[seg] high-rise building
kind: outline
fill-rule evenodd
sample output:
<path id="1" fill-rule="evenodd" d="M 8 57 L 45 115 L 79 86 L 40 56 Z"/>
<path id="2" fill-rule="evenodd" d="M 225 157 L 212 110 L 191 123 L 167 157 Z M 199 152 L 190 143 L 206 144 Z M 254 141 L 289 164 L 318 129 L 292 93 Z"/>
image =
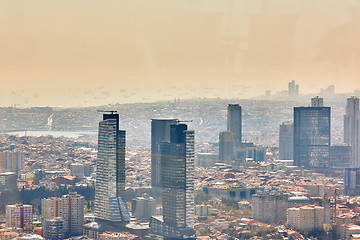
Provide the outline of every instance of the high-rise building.
<path id="1" fill-rule="evenodd" d="M 252 195 L 252 211 L 254 219 L 266 223 L 281 223 L 286 221 L 286 211 L 288 207 L 288 203 L 289 195 L 281 192 L 273 191 L 266 191 L 264 192 L 260 192 L 256 194 Z"/>
<path id="2" fill-rule="evenodd" d="M 346 196 L 347 195 L 352 195 L 350 196 L 359 195 L 360 193 L 360 168 L 346 168 L 345 171 L 344 188 Z"/>
<path id="3" fill-rule="evenodd" d="M 329 167 L 336 168 L 348 168 L 352 166 L 351 157 L 352 159 L 352 147 L 348 145 L 332 145 L 330 148 L 330 158 Z"/>
<path id="4" fill-rule="evenodd" d="M 330 107 L 294 107 L 294 162 L 296 166 L 315 167 L 328 167 L 330 158 L 330 141 L 331 119 L 330 115 L 331 109 Z"/>
<path id="5" fill-rule="evenodd" d="M 282 123 L 280 126 L 279 139 L 279 159 L 282 160 L 289 160 L 293 159 L 293 146 L 294 132 L 293 123 L 287 122 L 286 123 Z"/>
<path id="6" fill-rule="evenodd" d="M 142 219 L 150 219 L 151 217 L 156 215 L 156 200 L 148 195 L 144 194 L 142 197 L 138 197 L 132 200 L 132 204 L 131 205 L 132 209 L 132 213 L 134 217 Z"/>
<path id="7" fill-rule="evenodd" d="M 78 235 L 82 235 L 82 228 L 84 217 L 84 207 L 85 201 L 84 197 L 78 194 L 74 193 L 70 193 L 70 194 L 62 196 L 61 198 L 55 197 L 48 198 L 41 201 L 42 205 L 42 217 L 44 220 L 48 220 L 60 218 L 64 221 L 64 225 L 58 225 L 63 228 L 66 236 Z M 49 222 L 50 225 L 54 226 L 55 222 Z"/>
<path id="8" fill-rule="evenodd" d="M 125 190 L 125 150 L 126 132 L 123 130 L 119 130 L 119 115 L 113 112 L 108 114 L 103 114 L 103 121 L 100 121 L 99 125 L 98 140 L 98 152 L 96 169 L 95 202 L 95 216 L 98 222 L 102 220 L 112 223 L 125 223 L 130 221 L 130 216 L 126 201 L 123 197 L 123 194 Z"/>
<path id="9" fill-rule="evenodd" d="M 288 93 L 289 97 L 297 97 L 299 94 L 299 85 L 295 83 L 294 79 L 293 81 L 289 82 L 288 87 Z"/>
<path id="10" fill-rule="evenodd" d="M 308 206 L 296 207 L 287 209 L 287 222 L 290 227 L 299 228 L 300 230 L 308 232 L 312 230 L 319 229 L 319 230 L 323 229 L 323 226 L 325 222 L 324 215 L 324 207 L 312 205 L 306 205 Z"/>
<path id="11" fill-rule="evenodd" d="M 234 135 L 232 132 L 228 131 L 223 131 L 225 132 L 220 132 L 219 137 L 219 162 L 224 163 L 231 165 L 233 160 L 234 160 Z"/>
<path id="12" fill-rule="evenodd" d="M 57 240 L 64 239 L 66 235 L 65 232 L 65 223 L 63 219 L 59 217 L 58 218 L 46 219 L 43 223 L 43 230 L 45 239 L 53 240 Z"/>
<path id="13" fill-rule="evenodd" d="M 352 167 L 360 167 L 360 115 L 359 102 L 359 98 L 355 97 L 347 98 L 346 113 L 344 116 L 344 142 L 352 147 Z"/>
<path id="14" fill-rule="evenodd" d="M 14 205 L 6 205 L 6 211 L 5 215 L 6 223 L 7 227 L 21 228 L 25 232 L 27 232 L 32 231 L 33 227 L 33 209 L 31 205 L 16 204 Z"/>
<path id="15" fill-rule="evenodd" d="M 236 148 L 240 146 L 242 141 L 242 107 L 237 104 L 229 104 L 227 110 L 227 130 L 234 134 L 234 147 L 236 147 Z"/>
<path id="16" fill-rule="evenodd" d="M 317 96 L 311 99 L 311 107 L 324 107 L 323 100 L 323 98 L 321 98 L 318 96 Z"/>
<path id="17" fill-rule="evenodd" d="M 21 151 L 3 151 L 5 152 L 0 152 L 0 171 L 5 172 L 13 172 L 17 173 L 21 170 L 23 169 L 24 163 L 24 153 Z"/>
<path id="18" fill-rule="evenodd" d="M 169 141 L 170 139 L 170 125 L 177 124 L 178 120 L 176 119 L 152 119 L 151 122 L 151 183 L 152 187 L 161 187 L 160 181 L 161 179 L 160 174 L 161 176 L 160 150 L 160 143 L 164 141 Z"/>
<path id="19" fill-rule="evenodd" d="M 186 236 L 190 238 L 195 236 L 194 223 L 194 213 L 195 209 L 194 200 L 194 166 L 195 162 L 194 149 L 194 131 L 187 130 L 187 125 L 184 124 L 170 125 L 170 141 L 161 143 L 160 147 L 161 157 L 161 178 L 162 192 L 163 214 L 163 223 L 162 234 L 165 239 L 180 239 Z"/>
<path id="20" fill-rule="evenodd" d="M 17 174 L 16 174 L 13 172 L 6 172 L 4 173 L 0 173 L 0 192 L 2 192 L 6 191 L 9 193 L 15 193 L 17 190 Z"/>
<path id="21" fill-rule="evenodd" d="M 41 209 L 42 219 L 51 219 L 59 217 L 62 217 L 61 198 L 57 197 L 50 197 L 45 199 L 41 199 Z"/>

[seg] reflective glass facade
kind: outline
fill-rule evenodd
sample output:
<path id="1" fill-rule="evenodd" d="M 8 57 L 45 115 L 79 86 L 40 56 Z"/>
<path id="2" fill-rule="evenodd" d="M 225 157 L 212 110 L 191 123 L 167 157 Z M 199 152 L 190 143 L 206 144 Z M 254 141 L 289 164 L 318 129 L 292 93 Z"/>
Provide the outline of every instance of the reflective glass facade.
<path id="1" fill-rule="evenodd" d="M 95 200 L 95 218 L 115 222 L 126 222 L 130 221 L 129 213 L 126 202 L 122 197 L 122 195 L 125 190 L 125 150 L 126 132 L 122 130 L 119 130 L 119 114 L 103 114 L 103 121 L 99 122 L 98 145 L 98 151 L 96 175 Z"/>
<path id="2" fill-rule="evenodd" d="M 328 167 L 330 158 L 330 131 L 331 127 L 330 120 L 330 115 L 331 107 L 294 107 L 294 162 L 297 166 L 314 167 Z"/>

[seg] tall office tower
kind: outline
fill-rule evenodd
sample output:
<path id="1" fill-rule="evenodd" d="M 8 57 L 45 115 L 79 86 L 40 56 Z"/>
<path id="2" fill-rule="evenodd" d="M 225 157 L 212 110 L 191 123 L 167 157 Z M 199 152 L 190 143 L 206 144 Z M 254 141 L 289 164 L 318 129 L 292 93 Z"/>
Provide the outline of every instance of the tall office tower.
<path id="1" fill-rule="evenodd" d="M 233 160 L 234 160 L 234 135 L 232 132 L 228 131 L 223 131 L 225 132 L 220 132 L 219 137 L 219 162 L 225 163 L 231 165 Z"/>
<path id="2" fill-rule="evenodd" d="M 282 160 L 292 160 L 293 158 L 293 148 L 294 130 L 293 123 L 287 122 L 286 123 L 282 123 L 280 126 L 279 139 L 279 159 Z"/>
<path id="3" fill-rule="evenodd" d="M 179 120 L 175 119 L 152 119 L 151 122 L 151 183 L 152 187 L 161 187 L 160 181 L 161 179 L 161 173 L 160 152 L 160 143 L 164 141 L 169 141 L 170 139 L 170 125 L 177 124 Z"/>
<path id="4" fill-rule="evenodd" d="M 237 104 L 230 104 L 228 105 L 227 114 L 227 130 L 234 134 L 234 147 L 236 148 L 240 147 L 242 140 L 242 107 Z"/>
<path id="5" fill-rule="evenodd" d="M 95 216 L 97 221 L 106 221 L 110 223 L 125 223 L 130 221 L 130 216 L 126 201 L 122 196 L 125 190 L 125 150 L 126 132 L 122 130 L 119 130 L 119 115 L 113 112 L 108 114 L 103 114 L 103 121 L 100 121 L 99 125 L 98 140 L 98 149 L 95 192 Z"/>
<path id="6" fill-rule="evenodd" d="M 294 162 L 296 166 L 315 167 L 328 167 L 330 158 L 330 141 L 331 119 L 330 115 L 331 109 L 330 107 L 294 107 Z"/>
<path id="7" fill-rule="evenodd" d="M 161 177 L 162 191 L 163 213 L 163 235 L 165 239 L 181 239 L 184 235 L 191 236 L 195 236 L 194 225 L 194 166 L 195 162 L 194 149 L 194 131 L 187 130 L 187 125 L 184 124 L 170 125 L 170 142 L 162 142 L 160 146 L 161 158 Z"/>
<path id="8" fill-rule="evenodd" d="M 355 167 L 360 167 L 360 115 L 359 102 L 359 98 L 355 97 L 352 97 L 347 99 L 346 113 L 344 116 L 344 142 L 352 147 L 352 166 Z"/>
<path id="9" fill-rule="evenodd" d="M 0 153 L 0 171 L 7 172 L 13 172 L 17 173 L 21 170 L 23 169 L 24 163 L 24 153 L 21 151 L 5 151 Z"/>
<path id="10" fill-rule="evenodd" d="M 42 217 L 45 220 L 50 220 L 60 218 L 64 221 L 64 227 L 63 225 L 64 232 L 66 236 L 77 235 L 82 235 L 82 228 L 84 217 L 84 206 L 85 202 L 84 197 L 78 194 L 74 193 L 70 193 L 70 194 L 62 196 L 61 198 L 55 197 L 48 198 L 41 201 Z M 50 225 L 56 223 L 50 222 Z"/>
<path id="11" fill-rule="evenodd" d="M 23 229 L 24 232 L 27 232 L 32 231 L 33 227 L 33 210 L 31 205 L 16 204 L 14 205 L 6 205 L 6 211 L 5 215 L 6 223 L 7 227 L 12 227 L 19 228 Z"/>
<path id="12" fill-rule="evenodd" d="M 295 83 L 294 79 L 293 81 L 289 82 L 288 87 L 288 93 L 289 97 L 297 97 L 299 94 L 299 85 Z"/>
<path id="13" fill-rule="evenodd" d="M 311 99 L 311 107 L 324 107 L 323 100 L 323 98 L 321 98 L 318 96 L 317 96 Z"/>

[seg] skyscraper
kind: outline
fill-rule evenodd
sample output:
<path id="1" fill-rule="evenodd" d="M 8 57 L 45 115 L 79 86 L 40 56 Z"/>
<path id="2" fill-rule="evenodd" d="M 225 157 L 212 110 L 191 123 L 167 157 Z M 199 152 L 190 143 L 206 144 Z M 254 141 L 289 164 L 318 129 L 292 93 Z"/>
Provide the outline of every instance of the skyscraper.
<path id="1" fill-rule="evenodd" d="M 299 85 L 295 83 L 294 79 L 293 81 L 289 82 L 288 87 L 288 93 L 289 97 L 297 97 L 299 94 Z"/>
<path id="2" fill-rule="evenodd" d="M 234 139 L 234 147 L 237 148 L 241 145 L 242 139 L 242 107 L 237 104 L 229 104 L 227 110 L 227 130 L 233 133 Z"/>
<path id="3" fill-rule="evenodd" d="M 330 158 L 330 141 L 331 119 L 330 117 L 331 107 L 294 107 L 294 162 L 297 166 L 314 167 L 328 167 Z"/>
<path id="4" fill-rule="evenodd" d="M 112 223 L 125 223 L 130 221 L 129 211 L 125 199 L 122 197 L 125 190 L 125 150 L 126 132 L 123 130 L 119 130 L 119 114 L 112 112 L 108 114 L 103 114 L 103 121 L 100 121 L 99 125 L 98 140 L 98 149 L 96 177 L 95 196 L 95 216 L 97 220 L 103 220 Z"/>
<path id="5" fill-rule="evenodd" d="M 160 146 L 161 158 L 161 177 L 162 191 L 163 213 L 163 235 L 166 239 L 181 238 L 185 235 L 190 236 L 194 235 L 195 231 L 193 230 L 194 224 L 194 163 L 195 159 L 194 152 L 194 131 L 187 130 L 187 125 L 184 124 L 170 125 L 170 142 L 162 142 Z"/>
<path id="6" fill-rule="evenodd" d="M 344 116 L 344 142 L 352 147 L 352 159 L 351 157 L 353 167 L 360 167 L 360 117 L 359 102 L 359 98 L 355 97 L 352 97 L 347 99 L 346 113 Z"/>
<path id="7" fill-rule="evenodd" d="M 151 124 L 151 181 L 152 187 L 159 187 L 161 186 L 160 181 L 161 172 L 160 153 L 160 143 L 164 141 L 170 141 L 170 125 L 175 124 L 177 124 L 178 120 L 176 119 L 152 119 Z"/>
<path id="8" fill-rule="evenodd" d="M 289 160 L 293 159 L 293 140 L 294 136 L 293 123 L 287 122 L 286 123 L 282 123 L 280 126 L 279 139 L 279 159 L 282 160 Z"/>
<path id="9" fill-rule="evenodd" d="M 234 136 L 232 132 L 228 131 L 223 131 L 225 132 L 220 132 L 219 137 L 219 162 L 225 163 L 231 165 L 233 160 L 234 160 Z"/>

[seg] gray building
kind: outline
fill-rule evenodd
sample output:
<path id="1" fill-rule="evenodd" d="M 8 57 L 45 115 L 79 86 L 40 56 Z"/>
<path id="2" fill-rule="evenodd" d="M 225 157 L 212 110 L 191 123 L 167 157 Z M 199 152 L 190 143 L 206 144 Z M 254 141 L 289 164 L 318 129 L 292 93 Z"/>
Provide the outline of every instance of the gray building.
<path id="1" fill-rule="evenodd" d="M 9 193 L 15 193 L 17 190 L 17 174 L 14 172 L 6 172 L 4 173 L 0 173 L 0 192 L 2 192 L 2 193 L 6 191 Z"/>
<path id="2" fill-rule="evenodd" d="M 223 131 L 225 132 L 220 132 L 219 137 L 219 162 L 231 165 L 233 160 L 234 160 L 234 135 L 232 132 L 228 131 Z"/>
<path id="3" fill-rule="evenodd" d="M 163 217 L 162 234 L 165 239 L 174 239 L 191 238 L 195 236 L 194 223 L 195 206 L 194 203 L 194 166 L 195 162 L 194 149 L 194 131 L 187 130 L 187 125 L 184 124 L 170 125 L 170 142 L 162 142 L 160 147 L 161 157 L 161 177 L 162 191 Z M 151 220 L 155 223 L 158 221 Z"/>
<path id="4" fill-rule="evenodd" d="M 279 159 L 282 160 L 292 160 L 293 158 L 293 146 L 294 132 L 293 123 L 289 122 L 285 122 L 287 123 L 283 123 L 280 125 L 279 138 Z"/>
<path id="5" fill-rule="evenodd" d="M 177 124 L 179 120 L 175 119 L 152 119 L 151 122 L 151 183 L 152 187 L 161 187 L 160 180 L 161 173 L 160 152 L 160 143 L 164 141 L 169 141 L 170 139 L 170 125 Z"/>
<path id="6" fill-rule="evenodd" d="M 227 110 L 227 131 L 230 131 L 234 136 L 234 147 L 238 147 L 241 145 L 242 139 L 242 107 L 237 104 L 229 104 Z"/>
<path id="7" fill-rule="evenodd" d="M 273 191 L 267 191 L 253 195 L 252 196 L 252 208 L 253 218 L 261 222 L 268 223 L 282 223 L 286 221 L 287 217 L 287 212 L 289 195 L 281 192 Z"/>
<path id="8" fill-rule="evenodd" d="M 45 239 L 54 240 L 60 240 L 65 238 L 65 224 L 63 219 L 59 217 L 58 218 L 48 219 L 44 220 L 43 225 L 43 230 Z"/>
<path id="9" fill-rule="evenodd" d="M 294 107 L 294 162 L 296 166 L 315 167 L 328 167 L 330 158 L 330 141 L 331 119 L 330 115 L 331 109 L 330 107 L 314 107 L 320 104 L 316 103 L 310 107 Z"/>
<path id="10" fill-rule="evenodd" d="M 336 168 L 348 168 L 352 166 L 352 161 L 351 163 L 352 155 L 352 147 L 348 145 L 334 145 L 330 147 L 330 158 L 329 167 Z"/>
<path id="11" fill-rule="evenodd" d="M 150 220 L 151 217 L 156 215 L 156 200 L 152 197 L 151 197 L 145 193 L 142 197 L 138 197 L 132 200 L 131 208 L 132 210 L 132 215 L 137 218 Z"/>
<path id="12" fill-rule="evenodd" d="M 96 174 L 95 197 L 95 216 L 97 221 L 107 221 L 111 223 L 125 223 L 130 221 L 130 216 L 126 201 L 123 197 L 123 194 L 125 190 L 125 150 L 126 132 L 123 130 L 119 130 L 119 115 L 113 112 L 109 114 L 103 114 L 103 121 L 99 122 L 98 145 L 97 167 Z"/>
<path id="13" fill-rule="evenodd" d="M 352 167 L 360 167 L 360 115 L 359 102 L 359 98 L 355 97 L 347 98 L 346 113 L 344 116 L 344 142 L 352 147 Z"/>

